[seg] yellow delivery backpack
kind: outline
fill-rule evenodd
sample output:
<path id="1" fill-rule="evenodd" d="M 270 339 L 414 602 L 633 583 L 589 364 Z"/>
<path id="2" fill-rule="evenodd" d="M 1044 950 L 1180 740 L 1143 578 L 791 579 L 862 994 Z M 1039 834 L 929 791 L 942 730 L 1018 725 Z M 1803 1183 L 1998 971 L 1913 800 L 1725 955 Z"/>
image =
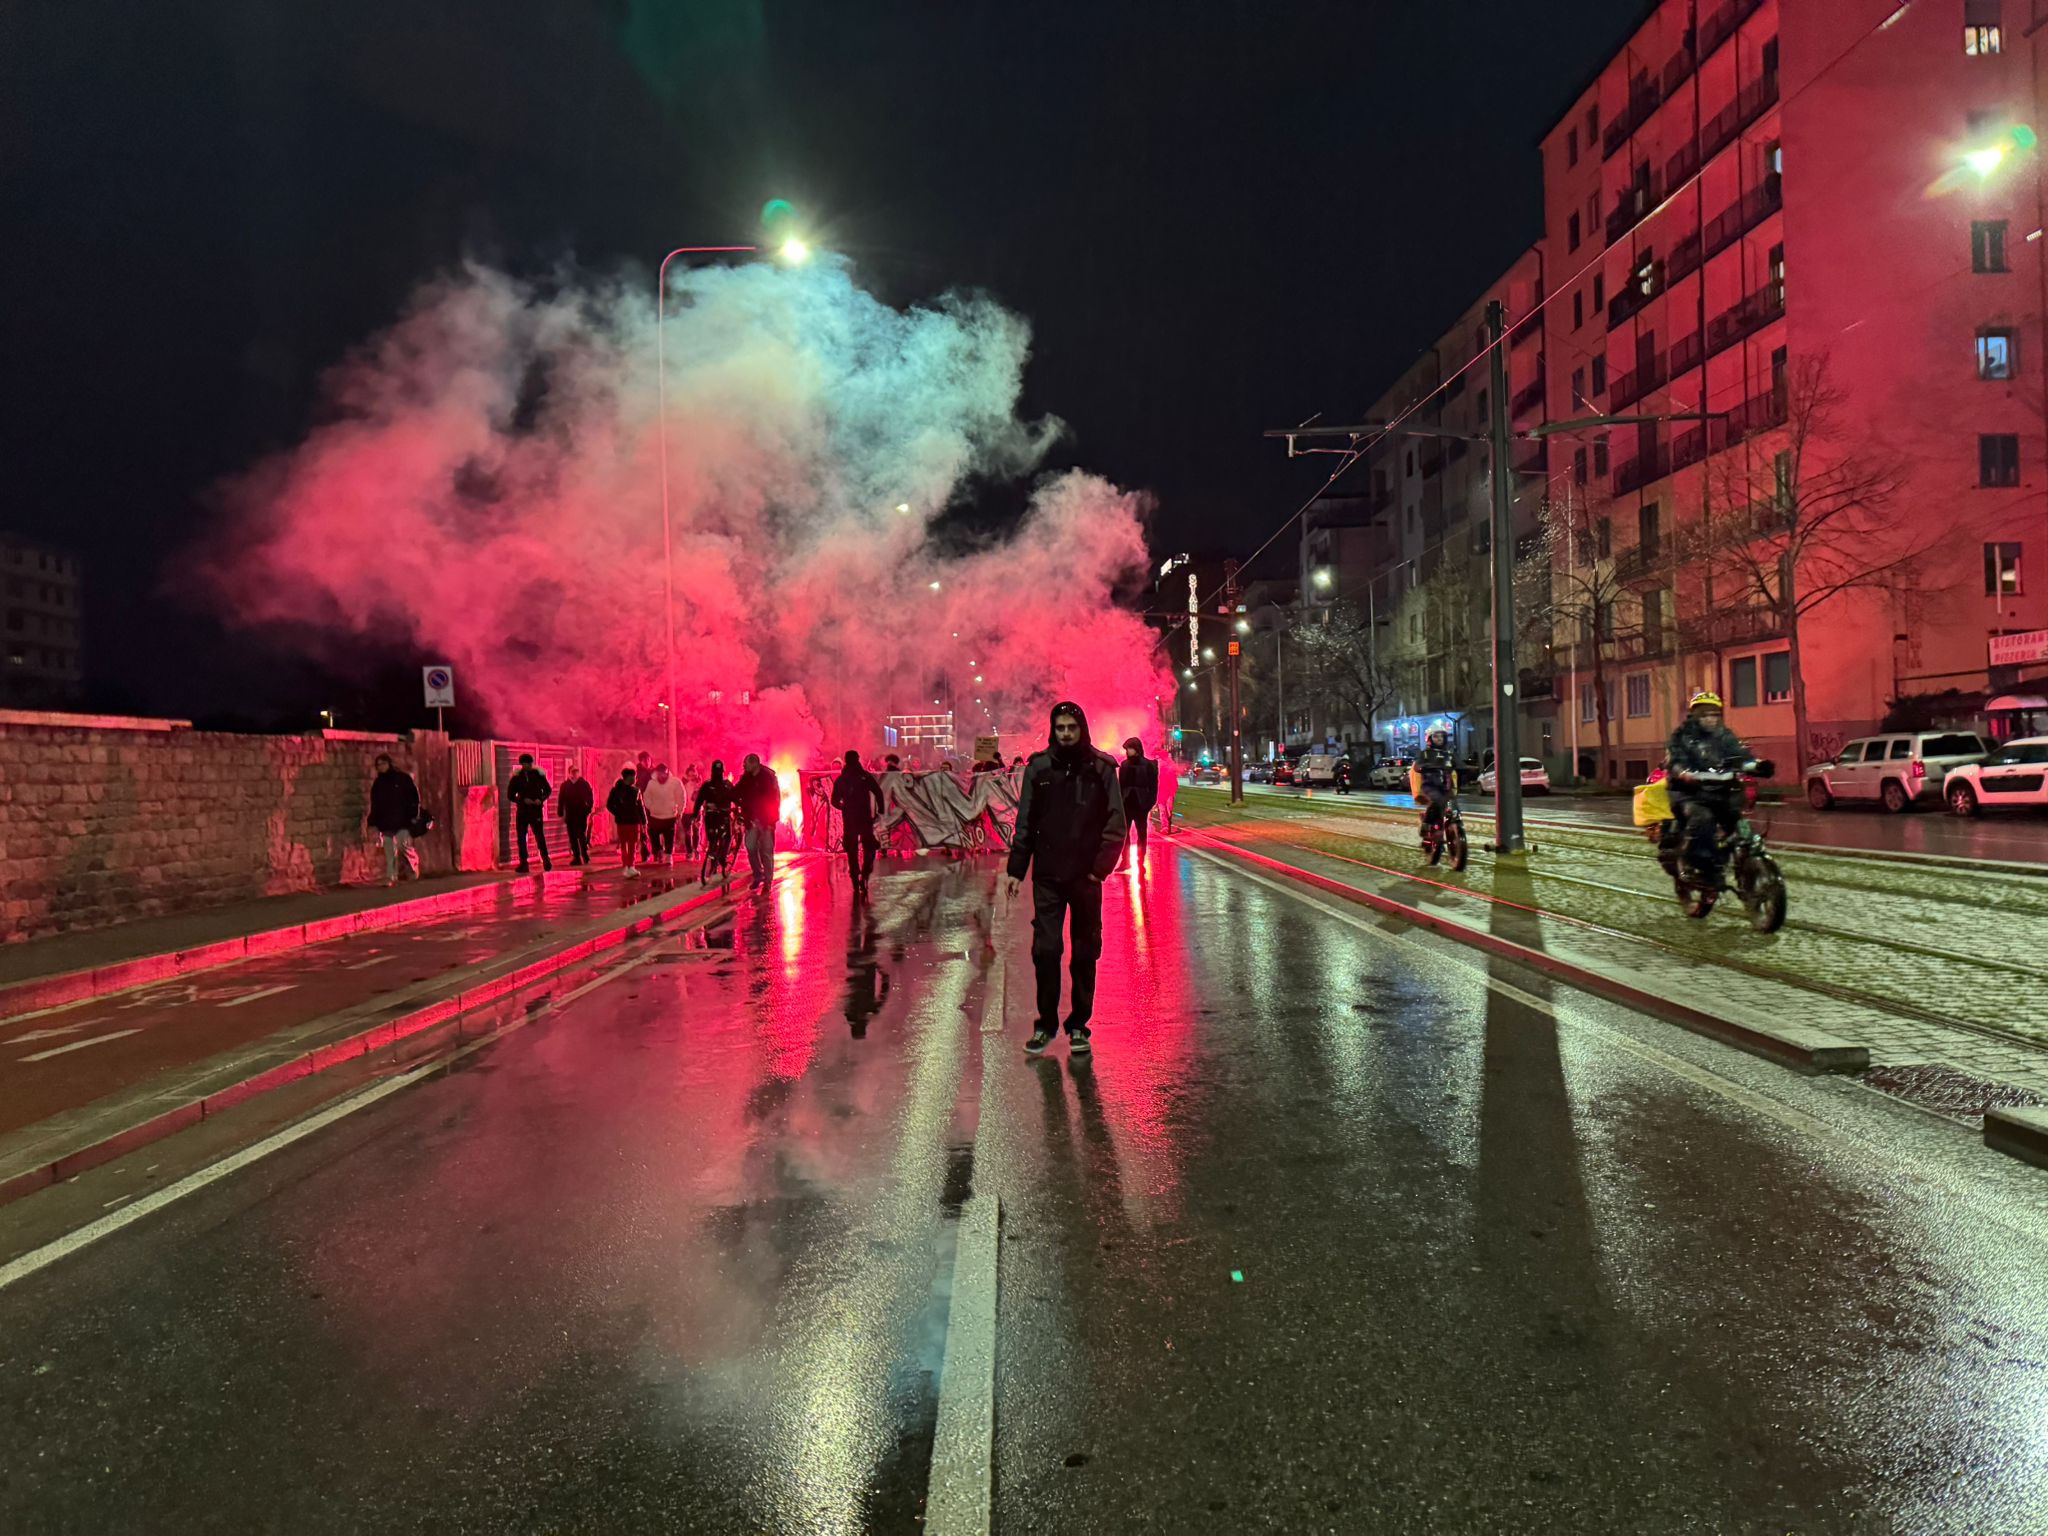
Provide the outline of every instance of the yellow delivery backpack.
<path id="1" fill-rule="evenodd" d="M 1633 821 L 1637 827 L 1653 827 L 1674 819 L 1668 788 L 1668 780 L 1661 778 L 1653 782 L 1638 786 L 1633 790 Z"/>

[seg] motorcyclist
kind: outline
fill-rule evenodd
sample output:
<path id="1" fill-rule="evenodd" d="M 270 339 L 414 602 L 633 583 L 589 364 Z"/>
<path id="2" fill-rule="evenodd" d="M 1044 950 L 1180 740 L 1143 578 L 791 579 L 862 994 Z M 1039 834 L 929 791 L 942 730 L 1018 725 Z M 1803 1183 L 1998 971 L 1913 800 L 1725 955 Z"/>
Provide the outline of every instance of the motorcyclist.
<path id="1" fill-rule="evenodd" d="M 1431 730 L 1426 737 L 1425 749 L 1412 766 L 1411 775 L 1414 797 L 1424 808 L 1420 822 L 1426 838 L 1428 828 L 1441 824 L 1446 806 L 1456 795 L 1457 775 L 1455 760 L 1450 750 L 1448 732 L 1440 728 Z"/>
<path id="2" fill-rule="evenodd" d="M 1724 723 L 1722 698 L 1708 689 L 1691 696 L 1686 719 L 1669 737 L 1666 763 L 1670 799 L 1676 825 L 1684 841 L 1684 862 L 1691 880 L 1717 887 L 1721 878 L 1719 833 L 1736 828 L 1744 800 L 1743 782 L 1736 772 L 1750 757 L 1745 745 Z M 1727 782 L 1699 782 L 1699 774 L 1728 772 Z"/>

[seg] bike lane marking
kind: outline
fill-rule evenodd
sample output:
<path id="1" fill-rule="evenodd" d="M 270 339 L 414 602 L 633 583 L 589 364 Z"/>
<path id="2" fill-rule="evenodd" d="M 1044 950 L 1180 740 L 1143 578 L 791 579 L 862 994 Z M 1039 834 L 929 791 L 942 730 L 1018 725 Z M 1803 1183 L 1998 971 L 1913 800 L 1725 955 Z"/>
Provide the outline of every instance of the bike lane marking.
<path id="1" fill-rule="evenodd" d="M 72 1042 L 39 1052 L 17 1058 L 18 1062 L 29 1063 L 38 1062 L 92 1046 L 127 1037 L 141 1032 L 137 1027 Z"/>
<path id="2" fill-rule="evenodd" d="M 228 1008 L 237 1007 L 295 989 L 296 983 L 284 983 L 244 993 L 219 1003 L 220 1008 Z"/>

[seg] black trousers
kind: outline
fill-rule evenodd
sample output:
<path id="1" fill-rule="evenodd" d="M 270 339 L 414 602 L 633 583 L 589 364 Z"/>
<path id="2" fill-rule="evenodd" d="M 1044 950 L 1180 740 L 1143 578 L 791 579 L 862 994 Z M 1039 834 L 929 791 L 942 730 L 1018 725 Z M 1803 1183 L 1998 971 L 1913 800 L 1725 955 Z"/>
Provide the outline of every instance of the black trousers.
<path id="1" fill-rule="evenodd" d="M 1037 1028 L 1053 1034 L 1058 1032 L 1061 985 L 1061 961 L 1070 919 L 1072 951 L 1071 967 L 1072 989 L 1067 1026 L 1069 1033 L 1088 1024 L 1093 1014 L 1097 967 L 1103 944 L 1103 885 L 1086 874 L 1069 881 L 1056 882 L 1034 875 L 1032 884 L 1034 909 L 1032 953 L 1036 980 Z"/>
<path id="2" fill-rule="evenodd" d="M 864 885 L 870 877 L 877 858 L 879 845 L 872 825 L 865 827 L 848 827 L 843 838 L 850 876 L 856 885 Z"/>
<path id="3" fill-rule="evenodd" d="M 563 818 L 569 844 L 572 863 L 588 863 L 590 857 L 589 836 L 588 830 L 590 818 L 588 814 L 570 814 Z"/>
<path id="4" fill-rule="evenodd" d="M 1740 816 L 1740 803 L 1733 797 L 1716 795 L 1704 796 L 1684 794 L 1674 791 L 1671 796 L 1674 814 L 1684 833 L 1687 861 L 1701 874 L 1717 874 L 1719 870 L 1718 838 L 1721 831 L 1734 829 Z"/>
<path id="5" fill-rule="evenodd" d="M 1136 798 L 1126 797 L 1123 802 L 1129 829 L 1127 839 L 1135 842 L 1138 849 L 1143 850 L 1147 844 L 1147 826 L 1151 807 L 1142 805 Z"/>
<path id="6" fill-rule="evenodd" d="M 551 869 L 551 859 L 547 845 L 541 811 L 537 808 L 530 811 L 520 806 L 515 812 L 519 855 L 519 867 L 524 871 L 528 866 L 528 837 L 529 831 L 538 846 L 544 869 Z"/>

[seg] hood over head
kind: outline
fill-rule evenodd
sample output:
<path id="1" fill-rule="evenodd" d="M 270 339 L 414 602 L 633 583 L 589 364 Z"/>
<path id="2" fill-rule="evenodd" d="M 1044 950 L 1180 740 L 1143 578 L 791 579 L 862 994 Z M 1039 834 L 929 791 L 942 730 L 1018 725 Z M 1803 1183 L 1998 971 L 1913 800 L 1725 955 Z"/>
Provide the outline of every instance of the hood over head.
<path id="1" fill-rule="evenodd" d="M 1086 712 L 1075 702 L 1067 700 L 1054 705 L 1048 716 L 1048 749 L 1058 756 L 1070 759 L 1084 758 L 1093 752 L 1092 743 Z M 1070 749 L 1062 749 L 1053 731 L 1053 722 L 1061 714 L 1072 714 L 1080 722 L 1080 741 Z"/>
<path id="2" fill-rule="evenodd" d="M 1141 758 L 1145 756 L 1143 744 L 1140 738 L 1133 736 L 1124 741 L 1123 746 L 1126 750 L 1135 748 Z"/>

